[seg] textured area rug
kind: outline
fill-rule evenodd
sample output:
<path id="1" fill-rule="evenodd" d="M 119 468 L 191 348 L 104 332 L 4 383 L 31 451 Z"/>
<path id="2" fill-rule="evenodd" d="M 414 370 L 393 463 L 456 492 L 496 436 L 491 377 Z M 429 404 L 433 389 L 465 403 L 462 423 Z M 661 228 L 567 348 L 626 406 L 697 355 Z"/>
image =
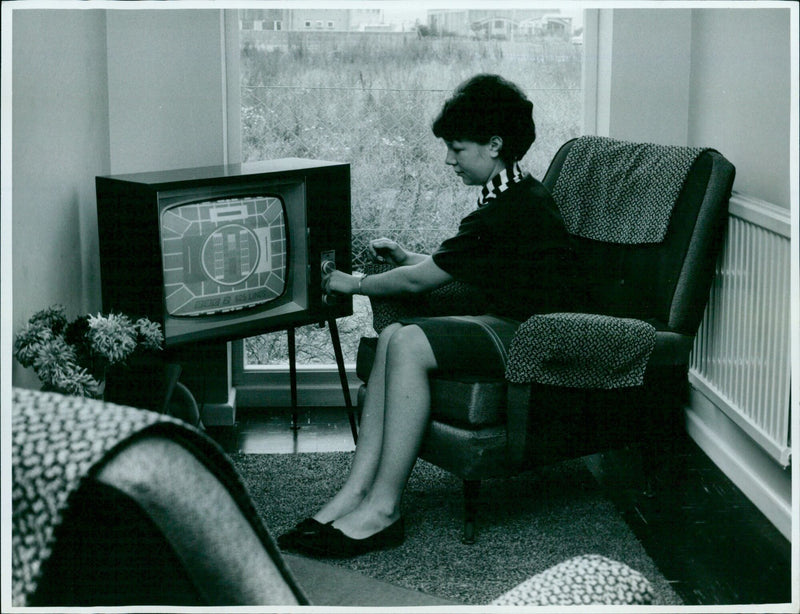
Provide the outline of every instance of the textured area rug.
<path id="1" fill-rule="evenodd" d="M 581 460 L 567 462 L 511 479 L 482 481 L 477 540 L 472 546 L 460 543 L 463 507 L 461 480 L 420 459 L 413 470 L 402 504 L 407 540 L 399 547 L 330 563 L 403 587 L 471 605 L 484 605 L 529 577 L 576 555 L 595 553 L 623 562 L 645 575 L 653 585 L 656 605 L 675 605 L 683 603 L 603 493 Z M 314 513 L 343 484 L 353 453 L 333 453 L 264 455 L 239 453 L 231 456 L 270 532 L 276 536 L 293 526 L 297 521 Z"/>

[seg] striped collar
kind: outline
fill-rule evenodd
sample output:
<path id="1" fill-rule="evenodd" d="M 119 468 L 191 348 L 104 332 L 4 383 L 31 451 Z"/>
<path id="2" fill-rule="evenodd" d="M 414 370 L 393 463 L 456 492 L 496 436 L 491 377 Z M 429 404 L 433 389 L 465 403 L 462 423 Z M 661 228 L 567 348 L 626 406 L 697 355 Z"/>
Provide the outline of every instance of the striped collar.
<path id="1" fill-rule="evenodd" d="M 515 162 L 511 168 L 505 168 L 494 176 L 482 187 L 480 196 L 478 200 L 478 207 L 483 206 L 516 183 L 520 182 L 523 178 L 524 174 L 518 162 Z M 511 172 L 509 177 L 509 169 Z"/>

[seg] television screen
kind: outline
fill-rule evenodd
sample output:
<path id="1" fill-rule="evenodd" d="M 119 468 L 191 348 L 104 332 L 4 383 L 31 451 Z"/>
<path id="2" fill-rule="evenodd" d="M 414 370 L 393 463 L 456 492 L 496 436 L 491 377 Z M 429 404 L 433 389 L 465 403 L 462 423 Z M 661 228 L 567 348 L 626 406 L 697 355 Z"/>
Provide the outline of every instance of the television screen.
<path id="1" fill-rule="evenodd" d="M 206 201 L 174 206 L 163 211 L 161 217 L 161 236 L 166 310 L 170 316 L 199 316 L 263 305 L 282 296 L 287 288 L 288 270 L 287 220 L 285 205 L 279 196 L 260 196 Z"/>

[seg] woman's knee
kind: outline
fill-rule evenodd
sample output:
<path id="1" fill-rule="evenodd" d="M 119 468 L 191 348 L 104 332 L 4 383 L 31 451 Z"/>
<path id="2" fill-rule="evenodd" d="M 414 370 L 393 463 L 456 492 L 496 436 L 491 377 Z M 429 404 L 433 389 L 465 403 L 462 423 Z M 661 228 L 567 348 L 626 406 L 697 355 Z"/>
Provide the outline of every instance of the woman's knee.
<path id="1" fill-rule="evenodd" d="M 401 323 L 393 323 L 382 330 L 379 334 L 376 352 L 379 354 L 385 355 L 391 339 L 398 330 L 402 328 Z"/>
<path id="2" fill-rule="evenodd" d="M 407 325 L 396 329 L 388 340 L 387 355 L 387 360 L 394 365 L 401 364 L 413 364 L 429 370 L 436 368 L 436 360 L 427 337 L 420 327 L 415 325 Z"/>

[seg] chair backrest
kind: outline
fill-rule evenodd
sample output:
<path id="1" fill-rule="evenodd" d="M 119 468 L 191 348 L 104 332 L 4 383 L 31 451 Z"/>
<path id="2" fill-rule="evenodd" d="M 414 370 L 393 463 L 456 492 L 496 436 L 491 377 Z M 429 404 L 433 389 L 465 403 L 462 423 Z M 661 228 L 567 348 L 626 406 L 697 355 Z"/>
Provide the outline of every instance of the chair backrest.
<path id="1" fill-rule="evenodd" d="M 706 150 L 699 154 L 689 168 L 672 211 L 663 240 L 657 243 L 615 243 L 574 236 L 575 246 L 584 269 L 580 277 L 581 288 L 575 289 L 584 293 L 588 302 L 583 310 L 594 313 L 647 320 L 659 328 L 692 335 L 696 333 L 703 314 L 726 226 L 727 208 L 735 173 L 733 165 L 715 150 Z M 569 152 L 578 140 L 574 139 L 564 144 L 555 156 L 542 181 L 553 192 Z"/>

